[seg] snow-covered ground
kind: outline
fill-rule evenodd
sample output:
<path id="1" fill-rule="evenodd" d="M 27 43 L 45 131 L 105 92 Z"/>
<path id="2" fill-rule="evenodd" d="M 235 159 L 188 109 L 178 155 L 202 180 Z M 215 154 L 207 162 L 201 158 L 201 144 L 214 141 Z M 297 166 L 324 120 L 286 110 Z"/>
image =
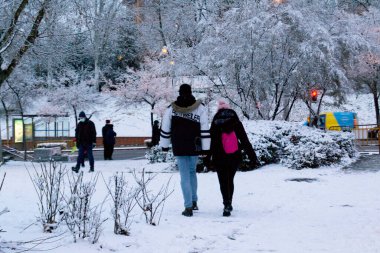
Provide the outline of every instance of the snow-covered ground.
<path id="1" fill-rule="evenodd" d="M 136 208 L 130 236 L 126 237 L 113 234 L 112 218 L 104 224 L 104 230 L 98 243 L 93 245 L 86 241 L 73 242 L 72 238 L 68 232 L 52 243 L 39 245 L 36 249 L 51 249 L 51 253 L 86 252 L 206 252 L 282 252 L 290 253 L 321 252 L 337 253 L 380 252 L 380 197 L 379 190 L 380 172 L 349 172 L 337 167 L 328 167 L 317 169 L 291 170 L 279 165 L 268 165 L 254 171 L 237 173 L 235 180 L 234 210 L 231 217 L 222 217 L 222 204 L 216 172 L 198 174 L 199 192 L 199 210 L 190 218 L 182 216 L 183 205 L 178 172 L 169 170 L 169 164 L 148 164 L 146 160 L 126 161 L 96 161 L 96 169 L 107 179 L 117 171 L 129 172 L 135 169 L 140 172 L 145 167 L 147 171 L 160 172 L 152 184 L 153 188 L 158 188 L 172 176 L 171 187 L 175 191 L 166 202 L 162 219 L 158 226 L 147 225 L 141 212 Z M 0 176 L 7 172 L 4 188 L 0 193 L 0 210 L 7 206 L 11 212 L 0 216 L 0 227 L 8 232 L 0 234 L 2 241 L 25 241 L 52 235 L 42 233 L 42 226 L 35 221 L 38 214 L 37 197 L 25 167 L 31 168 L 31 164 L 11 161 L 0 168 Z M 101 201 L 106 194 L 105 182 L 99 178 L 96 189 L 96 201 Z M 296 178 L 316 179 L 311 182 L 303 182 L 291 181 Z M 103 215 L 111 218 L 109 204 Z M 66 231 L 63 223 L 55 234 Z M 127 173 L 128 182 L 134 183 L 131 173 Z M 84 174 L 86 179 L 91 179 L 87 169 Z"/>
<path id="2" fill-rule="evenodd" d="M 148 171 L 160 173 L 152 183 L 152 188 L 157 189 L 171 178 L 171 187 L 174 191 L 165 204 L 164 212 L 160 224 L 156 226 L 147 225 L 144 217 L 139 209 L 135 207 L 130 237 L 114 235 L 109 201 L 102 216 L 110 218 L 104 225 L 104 230 L 98 243 L 94 245 L 82 240 L 75 244 L 64 223 L 52 234 L 59 237 L 36 247 L 37 250 L 51 249 L 52 253 L 81 252 L 252 252 L 345 252 L 380 252 L 380 198 L 379 189 L 380 172 L 356 172 L 344 171 L 338 166 L 316 169 L 292 170 L 280 165 L 268 165 L 254 171 L 237 173 L 235 180 L 234 210 L 231 217 L 222 217 L 222 202 L 216 173 L 198 174 L 199 186 L 199 209 L 192 218 L 182 217 L 183 203 L 178 172 L 172 170 L 169 164 L 149 164 L 146 160 L 96 161 L 95 169 L 103 174 L 104 179 L 108 179 L 116 172 L 127 172 L 128 181 L 133 185 L 134 181 L 131 170 L 141 171 L 143 167 Z M 11 161 L 0 167 L 0 180 L 6 171 L 6 179 L 0 195 L 0 212 L 6 207 L 11 211 L 0 216 L 0 229 L 7 231 L 0 234 L 0 241 L 27 241 L 52 235 L 43 233 L 41 224 L 36 221 L 38 214 L 37 197 L 26 169 L 32 170 L 32 163 Z M 119 136 L 145 136 L 150 134 L 150 113 L 148 107 L 130 108 L 119 108 L 109 100 L 107 104 L 96 109 L 93 118 L 99 132 L 106 119 L 112 119 Z M 349 105 L 334 110 L 357 110 L 360 123 L 372 123 L 372 113 L 368 97 L 358 97 Z M 95 202 L 100 203 L 107 194 L 106 186 L 101 177 L 96 184 Z M 301 121 L 306 118 L 305 111 L 301 106 L 294 114 L 294 121 Z M 265 122 L 258 121 L 250 124 L 263 130 L 268 129 Z M 309 178 L 312 182 L 303 182 L 291 181 L 298 178 Z M 85 178 L 90 181 L 91 175 L 85 170 Z M 64 165 L 70 168 L 74 164 L 68 163 Z M 326 108 L 325 112 L 334 109 Z M 1 126 L 6 126 L 2 121 Z"/>

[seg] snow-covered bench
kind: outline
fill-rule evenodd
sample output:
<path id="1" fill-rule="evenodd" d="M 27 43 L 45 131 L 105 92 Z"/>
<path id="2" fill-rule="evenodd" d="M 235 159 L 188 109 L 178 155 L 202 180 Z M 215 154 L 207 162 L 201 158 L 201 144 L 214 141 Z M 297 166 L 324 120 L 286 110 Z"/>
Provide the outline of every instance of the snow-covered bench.
<path id="1" fill-rule="evenodd" d="M 60 147 L 60 149 L 67 149 L 67 143 L 63 142 L 52 142 L 48 143 L 39 143 L 37 144 L 37 148 L 45 148 Z"/>

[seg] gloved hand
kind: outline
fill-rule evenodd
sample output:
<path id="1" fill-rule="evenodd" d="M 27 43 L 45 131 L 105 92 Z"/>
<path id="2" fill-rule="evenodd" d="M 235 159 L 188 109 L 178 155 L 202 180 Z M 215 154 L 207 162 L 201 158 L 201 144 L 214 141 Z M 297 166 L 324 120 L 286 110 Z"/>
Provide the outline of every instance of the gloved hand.
<path id="1" fill-rule="evenodd" d="M 169 147 L 162 147 L 162 151 L 164 152 L 168 152 L 169 151 Z"/>
<path id="2" fill-rule="evenodd" d="M 209 170 L 210 170 L 211 164 L 211 156 L 209 153 L 207 156 L 203 157 L 203 165 Z"/>

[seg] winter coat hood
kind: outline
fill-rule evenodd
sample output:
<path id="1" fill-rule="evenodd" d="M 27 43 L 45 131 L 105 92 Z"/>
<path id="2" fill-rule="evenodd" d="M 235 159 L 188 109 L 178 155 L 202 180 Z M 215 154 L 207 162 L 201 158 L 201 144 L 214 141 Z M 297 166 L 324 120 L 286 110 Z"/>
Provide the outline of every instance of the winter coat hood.
<path id="1" fill-rule="evenodd" d="M 188 113 L 193 111 L 199 107 L 202 103 L 202 101 L 200 100 L 194 100 L 196 99 L 192 96 L 191 95 L 192 99 L 185 98 L 181 96 L 179 96 L 176 101 L 172 103 L 173 110 L 177 112 L 184 113 Z"/>
<path id="2" fill-rule="evenodd" d="M 235 126 L 239 121 L 239 119 L 235 111 L 231 109 L 220 109 L 216 114 L 213 120 L 213 122 L 217 128 L 218 128 L 223 132 L 229 133 L 229 132 L 233 131 Z"/>

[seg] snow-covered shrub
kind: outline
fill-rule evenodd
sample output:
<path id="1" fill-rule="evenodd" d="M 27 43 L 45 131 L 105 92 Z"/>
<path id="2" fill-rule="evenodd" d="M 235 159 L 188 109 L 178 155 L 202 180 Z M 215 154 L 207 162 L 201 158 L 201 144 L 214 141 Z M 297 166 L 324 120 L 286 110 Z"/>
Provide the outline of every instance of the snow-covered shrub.
<path id="1" fill-rule="evenodd" d="M 261 164 L 262 165 L 267 164 L 274 163 L 279 161 L 280 157 L 279 158 L 281 148 L 275 136 L 267 135 L 269 136 L 263 135 L 259 135 L 248 132 L 247 134 L 259 160 Z"/>
<path id="2" fill-rule="evenodd" d="M 325 131 L 296 124 L 287 122 L 263 121 L 259 122 L 247 122 L 247 128 L 248 136 L 255 150 L 259 160 L 263 164 L 273 163 L 278 161 L 288 167 L 297 169 L 306 168 L 316 168 L 322 166 L 340 163 L 344 162 L 348 159 L 355 157 L 356 153 L 354 146 L 354 138 L 353 134 L 346 132 Z"/>
<path id="3" fill-rule="evenodd" d="M 312 168 L 344 162 L 344 159 L 354 157 L 356 152 L 355 152 L 352 135 L 348 133 L 338 132 L 326 132 L 319 130 L 313 130 L 307 135 L 297 137 L 299 141 L 290 143 L 284 148 L 285 154 L 281 162 L 289 167 L 298 169 L 307 167 Z"/>
<path id="4" fill-rule="evenodd" d="M 165 203 L 168 197 L 172 194 L 174 190 L 169 189 L 171 178 L 164 184 L 160 188 L 157 192 L 153 192 L 148 188 L 149 184 L 153 181 L 157 174 L 145 174 L 145 168 L 142 169 L 141 176 L 137 175 L 136 171 L 132 172 L 138 186 L 137 193 L 136 191 L 135 197 L 137 204 L 141 209 L 146 219 L 146 223 L 155 226 L 159 224 Z"/>
<path id="5" fill-rule="evenodd" d="M 348 132 L 326 131 L 300 125 L 296 123 L 273 121 L 251 121 L 244 123 L 246 132 L 260 162 L 260 165 L 270 164 L 279 162 L 288 167 L 297 169 L 306 168 L 316 168 L 322 166 L 346 162 L 355 157 L 357 153 L 354 147 L 354 135 Z M 146 156 L 151 163 L 160 162 L 171 162 L 173 168 L 177 167 L 172 153 L 164 154 L 159 147 L 154 147 L 148 152 Z M 243 152 L 243 161 L 239 169 L 242 171 L 252 170 L 248 157 Z M 197 172 L 204 171 L 203 159 L 199 159 L 197 167 Z"/>
<path id="6" fill-rule="evenodd" d="M 161 146 L 160 148 L 157 144 L 156 146 L 154 146 L 147 151 L 145 155 L 146 159 L 148 159 L 150 163 L 172 162 L 175 161 L 175 159 L 174 157 L 171 149 L 170 148 L 168 152 L 163 152 Z"/>
<path id="7" fill-rule="evenodd" d="M 40 214 L 39 220 L 42 224 L 44 232 L 50 232 L 58 226 L 57 216 L 63 204 L 63 195 L 62 193 L 65 183 L 64 177 L 67 172 L 67 168 L 63 166 L 54 161 L 50 161 L 49 163 L 41 163 L 39 170 L 33 165 L 34 172 L 31 173 L 27 170 L 36 192 L 38 197 L 38 206 Z"/>
<path id="8" fill-rule="evenodd" d="M 66 199 L 66 205 L 64 210 L 62 210 L 63 214 L 63 219 L 72 234 L 75 243 L 80 238 L 84 239 L 88 237 L 92 244 L 96 243 L 98 240 L 102 231 L 102 224 L 108 219 L 102 219 L 103 207 L 104 202 L 93 206 L 92 199 L 95 192 L 95 188 L 99 173 L 95 174 L 88 182 L 83 181 L 83 172 L 80 172 L 78 176 L 72 175 L 72 177 L 69 176 L 70 191 L 70 195 L 68 199 Z"/>
<path id="9" fill-rule="evenodd" d="M 110 182 L 107 184 L 107 188 L 112 200 L 112 206 L 111 211 L 114 221 L 114 234 L 127 235 L 127 237 L 130 233 L 131 217 L 131 213 L 133 209 L 137 203 L 135 198 L 137 193 L 135 188 L 128 187 L 128 182 L 127 182 L 123 173 L 117 173 L 110 178 Z"/>

